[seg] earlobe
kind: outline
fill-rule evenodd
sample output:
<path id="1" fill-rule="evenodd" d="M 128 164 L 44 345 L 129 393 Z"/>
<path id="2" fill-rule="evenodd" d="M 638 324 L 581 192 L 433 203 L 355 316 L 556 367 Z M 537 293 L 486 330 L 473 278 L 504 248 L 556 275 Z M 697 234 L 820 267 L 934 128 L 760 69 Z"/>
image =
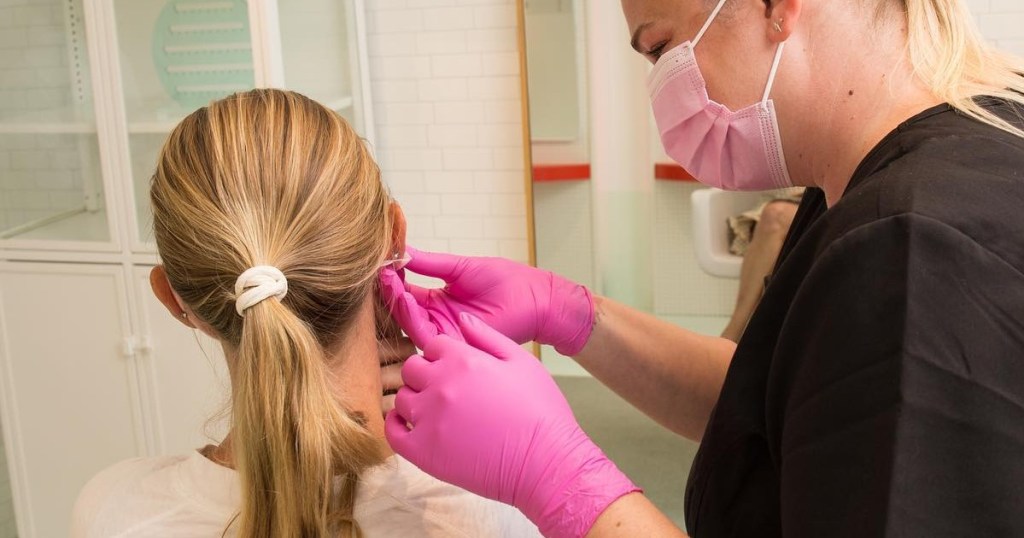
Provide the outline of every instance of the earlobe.
<path id="1" fill-rule="evenodd" d="M 197 328 L 186 314 L 186 310 L 183 303 L 177 296 L 170 285 L 169 281 L 162 265 L 158 265 L 153 268 L 150 273 L 150 283 L 154 294 L 157 298 L 165 307 L 171 315 L 190 328 Z"/>
<path id="2" fill-rule="evenodd" d="M 801 14 L 803 0 L 777 0 L 767 11 L 769 37 L 772 41 L 777 43 L 786 41 L 793 33 Z"/>

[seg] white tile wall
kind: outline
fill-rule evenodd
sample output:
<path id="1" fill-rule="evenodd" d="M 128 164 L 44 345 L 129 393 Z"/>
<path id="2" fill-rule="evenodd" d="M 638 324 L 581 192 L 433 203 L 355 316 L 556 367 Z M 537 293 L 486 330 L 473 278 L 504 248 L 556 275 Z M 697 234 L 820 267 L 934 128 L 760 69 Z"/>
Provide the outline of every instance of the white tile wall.
<path id="1" fill-rule="evenodd" d="M 524 261 L 528 258 L 519 68 L 516 35 L 516 9 L 514 0 L 373 0 L 365 3 L 368 11 L 368 53 L 378 137 L 377 153 L 384 178 L 409 219 L 409 243 L 420 248 L 476 255 L 498 255 Z"/>
<path id="2" fill-rule="evenodd" d="M 999 47 L 1015 54 L 1024 56 L 1024 1 L 1018 0 L 966 0 L 966 1 L 975 17 L 983 35 Z"/>

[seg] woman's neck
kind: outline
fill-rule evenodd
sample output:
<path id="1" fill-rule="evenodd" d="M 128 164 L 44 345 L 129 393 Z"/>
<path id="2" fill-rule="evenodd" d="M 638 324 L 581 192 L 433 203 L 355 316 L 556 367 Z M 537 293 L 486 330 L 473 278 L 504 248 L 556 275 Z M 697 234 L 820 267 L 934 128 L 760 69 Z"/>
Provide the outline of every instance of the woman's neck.
<path id="1" fill-rule="evenodd" d="M 343 402 L 349 412 L 365 417 L 365 426 L 380 440 L 381 450 L 385 457 L 393 454 L 385 439 L 381 404 L 383 392 L 380 376 L 378 345 L 375 328 L 373 304 L 374 298 L 371 294 L 362 307 L 343 341 L 328 351 L 326 378 L 337 401 Z M 234 433 L 232 429 L 218 445 L 204 448 L 200 452 L 212 461 L 226 467 L 235 468 L 231 447 Z M 228 366 L 235 362 L 228 354 Z"/>

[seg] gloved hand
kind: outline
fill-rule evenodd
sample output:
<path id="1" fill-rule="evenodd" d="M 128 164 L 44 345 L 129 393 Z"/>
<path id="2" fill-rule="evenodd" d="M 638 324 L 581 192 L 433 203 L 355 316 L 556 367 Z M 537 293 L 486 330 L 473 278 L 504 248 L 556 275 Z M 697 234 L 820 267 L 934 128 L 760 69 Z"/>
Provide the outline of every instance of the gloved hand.
<path id="1" fill-rule="evenodd" d="M 603 510 L 621 496 L 639 490 L 580 429 L 562 393 L 538 360 L 515 343 L 474 317 L 463 313 L 458 324 L 466 343 L 441 334 L 430 339 L 422 354 L 408 358 L 402 372 L 406 386 L 398 391 L 395 409 L 386 416 L 385 435 L 394 450 L 429 474 L 485 497 L 513 505 L 534 522 L 545 536 L 583 537 Z"/>
<path id="2" fill-rule="evenodd" d="M 553 345 L 558 352 L 570 356 L 578 354 L 589 338 L 593 327 L 594 307 L 592 295 L 585 287 L 567 280 L 553 273 L 501 258 L 469 257 L 423 252 L 407 247 L 412 259 L 404 268 L 422 275 L 443 279 L 447 285 L 441 289 L 425 289 L 406 283 L 393 269 L 387 268 L 381 271 L 381 286 L 382 298 L 392 311 L 392 315 L 420 349 L 438 332 L 460 339 L 457 315 L 461 312 L 470 312 L 509 338 L 520 344 L 532 341 Z"/>

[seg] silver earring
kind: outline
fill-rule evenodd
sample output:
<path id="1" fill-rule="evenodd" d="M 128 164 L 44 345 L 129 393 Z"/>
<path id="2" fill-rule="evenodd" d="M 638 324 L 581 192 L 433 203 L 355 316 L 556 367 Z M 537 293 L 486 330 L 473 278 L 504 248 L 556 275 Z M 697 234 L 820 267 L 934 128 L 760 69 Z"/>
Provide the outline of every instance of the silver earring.
<path id="1" fill-rule="evenodd" d="M 782 32 L 782 29 L 781 24 L 782 24 L 784 20 L 783 19 L 779 19 L 778 21 L 773 22 L 773 29 L 777 32 Z"/>
<path id="2" fill-rule="evenodd" d="M 181 313 L 181 317 L 183 320 L 187 320 L 188 318 L 188 316 L 187 312 L 183 311 Z"/>

